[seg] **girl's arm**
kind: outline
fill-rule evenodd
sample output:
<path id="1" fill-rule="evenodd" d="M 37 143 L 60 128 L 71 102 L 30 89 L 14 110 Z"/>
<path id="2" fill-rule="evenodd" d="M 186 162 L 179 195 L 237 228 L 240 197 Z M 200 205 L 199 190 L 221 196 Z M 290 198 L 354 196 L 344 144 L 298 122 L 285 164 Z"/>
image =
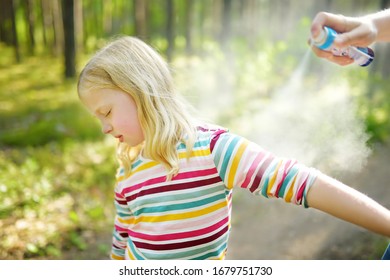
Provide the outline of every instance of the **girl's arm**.
<path id="1" fill-rule="evenodd" d="M 307 199 L 309 207 L 313 207 L 336 217 L 357 225 L 382 235 L 390 237 L 390 211 L 372 199 L 360 192 L 326 175 L 320 173 L 309 190 L 307 195 Z"/>

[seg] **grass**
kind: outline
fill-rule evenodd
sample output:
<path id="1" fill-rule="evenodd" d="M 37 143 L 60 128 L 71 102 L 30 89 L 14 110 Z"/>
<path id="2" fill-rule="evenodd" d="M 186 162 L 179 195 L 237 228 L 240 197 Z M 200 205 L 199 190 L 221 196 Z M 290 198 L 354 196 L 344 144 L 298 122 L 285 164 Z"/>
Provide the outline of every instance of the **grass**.
<path id="1" fill-rule="evenodd" d="M 0 259 L 53 258 L 62 258 L 68 249 L 88 250 L 90 236 L 99 232 L 112 229 L 113 205 L 113 188 L 116 165 L 114 153 L 114 143 L 104 139 L 100 132 L 100 126 L 80 105 L 76 95 L 75 81 L 63 81 L 61 63 L 59 59 L 44 57 L 34 57 L 26 59 L 23 64 L 11 64 L 2 56 L 0 67 L 0 170 L 0 228 Z M 0 48 L 0 52 L 7 53 L 8 49 Z M 97 244 L 101 247 L 107 248 L 107 244 Z"/>

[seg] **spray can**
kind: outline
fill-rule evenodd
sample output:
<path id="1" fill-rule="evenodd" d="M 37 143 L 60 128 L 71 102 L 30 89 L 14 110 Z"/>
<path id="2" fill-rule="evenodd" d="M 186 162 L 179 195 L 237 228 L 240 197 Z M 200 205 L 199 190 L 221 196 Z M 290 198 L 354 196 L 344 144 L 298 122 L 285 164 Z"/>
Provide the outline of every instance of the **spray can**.
<path id="1" fill-rule="evenodd" d="M 313 38 L 313 42 L 316 47 L 322 50 L 330 51 L 336 56 L 348 56 L 353 59 L 355 63 L 361 66 L 367 66 L 373 61 L 374 57 L 374 53 L 372 49 L 367 47 L 363 48 L 364 47 L 347 46 L 349 47 L 339 49 L 332 46 L 335 39 L 338 33 L 330 27 L 325 26 L 317 37 Z"/>

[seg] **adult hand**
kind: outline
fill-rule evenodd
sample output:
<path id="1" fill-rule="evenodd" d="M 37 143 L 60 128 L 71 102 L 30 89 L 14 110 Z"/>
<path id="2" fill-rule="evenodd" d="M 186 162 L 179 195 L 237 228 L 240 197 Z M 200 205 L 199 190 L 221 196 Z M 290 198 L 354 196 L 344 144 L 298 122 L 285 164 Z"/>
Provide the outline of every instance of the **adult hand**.
<path id="1" fill-rule="evenodd" d="M 311 28 L 311 37 L 316 38 L 324 27 L 327 26 L 339 33 L 336 37 L 333 46 L 337 48 L 344 48 L 348 46 L 367 47 L 376 40 L 377 34 L 377 30 L 372 20 L 367 17 L 348 17 L 325 12 L 319 12 L 313 20 Z M 330 52 L 321 50 L 313 46 L 312 50 L 318 57 L 323 58 L 340 65 L 347 65 L 353 63 L 353 59 L 345 56 L 335 56 Z"/>

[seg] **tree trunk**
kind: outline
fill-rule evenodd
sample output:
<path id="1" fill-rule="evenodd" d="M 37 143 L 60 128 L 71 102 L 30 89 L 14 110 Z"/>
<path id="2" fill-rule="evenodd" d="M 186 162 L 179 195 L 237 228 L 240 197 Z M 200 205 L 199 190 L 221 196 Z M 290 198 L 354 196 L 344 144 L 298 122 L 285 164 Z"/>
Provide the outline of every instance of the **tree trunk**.
<path id="1" fill-rule="evenodd" d="M 51 13 L 48 5 L 47 0 L 40 0 L 41 14 L 42 32 L 43 43 L 45 48 L 45 50 L 48 46 L 47 30 L 50 25 L 50 17 Z"/>
<path id="2" fill-rule="evenodd" d="M 2 1 L 2 5 L 0 11 L 0 41 L 8 45 L 12 45 L 12 30 L 11 7 L 12 3 L 10 0 Z"/>
<path id="3" fill-rule="evenodd" d="M 223 5 L 222 0 L 213 0 L 212 3 L 212 7 L 207 7 L 207 0 L 206 1 L 205 6 L 206 12 L 208 17 L 211 17 L 211 22 L 212 24 L 210 28 L 212 29 L 213 35 L 216 41 L 221 42 L 221 38 L 222 28 L 221 23 L 222 25 L 222 18 L 221 14 L 223 9 Z"/>
<path id="4" fill-rule="evenodd" d="M 134 10 L 133 8 L 134 13 L 135 35 L 139 38 L 143 40 L 146 40 L 147 36 L 147 16 L 146 18 L 147 10 L 147 1 L 145 0 L 134 0 L 133 4 L 134 6 Z"/>
<path id="5" fill-rule="evenodd" d="M 84 48 L 84 41 L 83 22 L 83 11 L 82 0 L 75 0 L 74 5 L 75 3 L 74 16 L 74 21 L 76 34 L 76 38 L 77 48 L 78 52 L 83 52 Z"/>
<path id="6" fill-rule="evenodd" d="M 220 37 L 222 49 L 226 52 L 230 51 L 229 50 L 229 43 L 231 36 L 231 14 L 232 8 L 231 10 L 232 4 L 232 0 L 224 0 L 223 2 L 222 21 L 222 25 Z"/>
<path id="7" fill-rule="evenodd" d="M 3 0 L 1 4 L 0 15 L 0 37 L 1 41 L 8 45 L 12 46 L 14 50 L 15 60 L 18 64 L 21 60 L 19 44 L 16 27 L 15 12 L 15 6 L 14 0 Z"/>
<path id="8" fill-rule="evenodd" d="M 113 5 L 113 1 L 111 0 L 104 0 L 102 4 L 103 4 L 103 31 L 105 36 L 110 35 L 108 36 L 112 35 L 112 23 Z"/>
<path id="9" fill-rule="evenodd" d="M 15 59 L 18 64 L 21 60 L 19 44 L 16 27 L 15 11 L 16 11 L 14 4 L 14 0 L 6 0 L 10 2 L 10 6 L 9 6 L 11 10 L 10 9 L 11 19 L 12 37 L 12 44 L 14 48 L 15 58 Z"/>
<path id="10" fill-rule="evenodd" d="M 173 56 L 174 46 L 175 35 L 174 34 L 174 21 L 175 17 L 174 6 L 174 1 L 172 0 L 167 0 L 166 11 L 167 16 L 167 20 L 166 33 L 168 43 L 167 52 L 167 57 L 168 61 L 171 61 Z"/>
<path id="11" fill-rule="evenodd" d="M 76 76 L 75 57 L 75 40 L 74 17 L 74 0 L 63 0 L 62 5 L 63 3 L 63 15 L 64 37 L 64 51 L 65 73 L 65 78 L 73 78 Z"/>
<path id="12" fill-rule="evenodd" d="M 190 56 L 193 52 L 193 34 L 194 14 L 194 1 L 192 0 L 187 0 L 186 6 L 185 19 L 185 26 L 186 30 L 185 34 L 186 40 L 186 53 Z"/>
<path id="13" fill-rule="evenodd" d="M 27 36 L 29 40 L 28 45 L 29 54 L 34 56 L 35 50 L 35 34 L 34 36 L 35 30 L 35 24 L 33 1 L 31 0 L 26 0 L 25 3 L 25 12 L 26 16 L 27 28 L 28 33 Z"/>
<path id="14" fill-rule="evenodd" d="M 60 0 L 51 0 L 53 1 L 49 1 L 51 5 L 52 11 L 52 19 L 53 31 L 54 45 L 53 43 L 54 48 L 53 53 L 54 51 L 55 56 L 59 56 L 62 52 L 63 47 L 64 43 L 64 33 L 62 20 L 62 15 L 61 6 L 59 2 Z"/>

